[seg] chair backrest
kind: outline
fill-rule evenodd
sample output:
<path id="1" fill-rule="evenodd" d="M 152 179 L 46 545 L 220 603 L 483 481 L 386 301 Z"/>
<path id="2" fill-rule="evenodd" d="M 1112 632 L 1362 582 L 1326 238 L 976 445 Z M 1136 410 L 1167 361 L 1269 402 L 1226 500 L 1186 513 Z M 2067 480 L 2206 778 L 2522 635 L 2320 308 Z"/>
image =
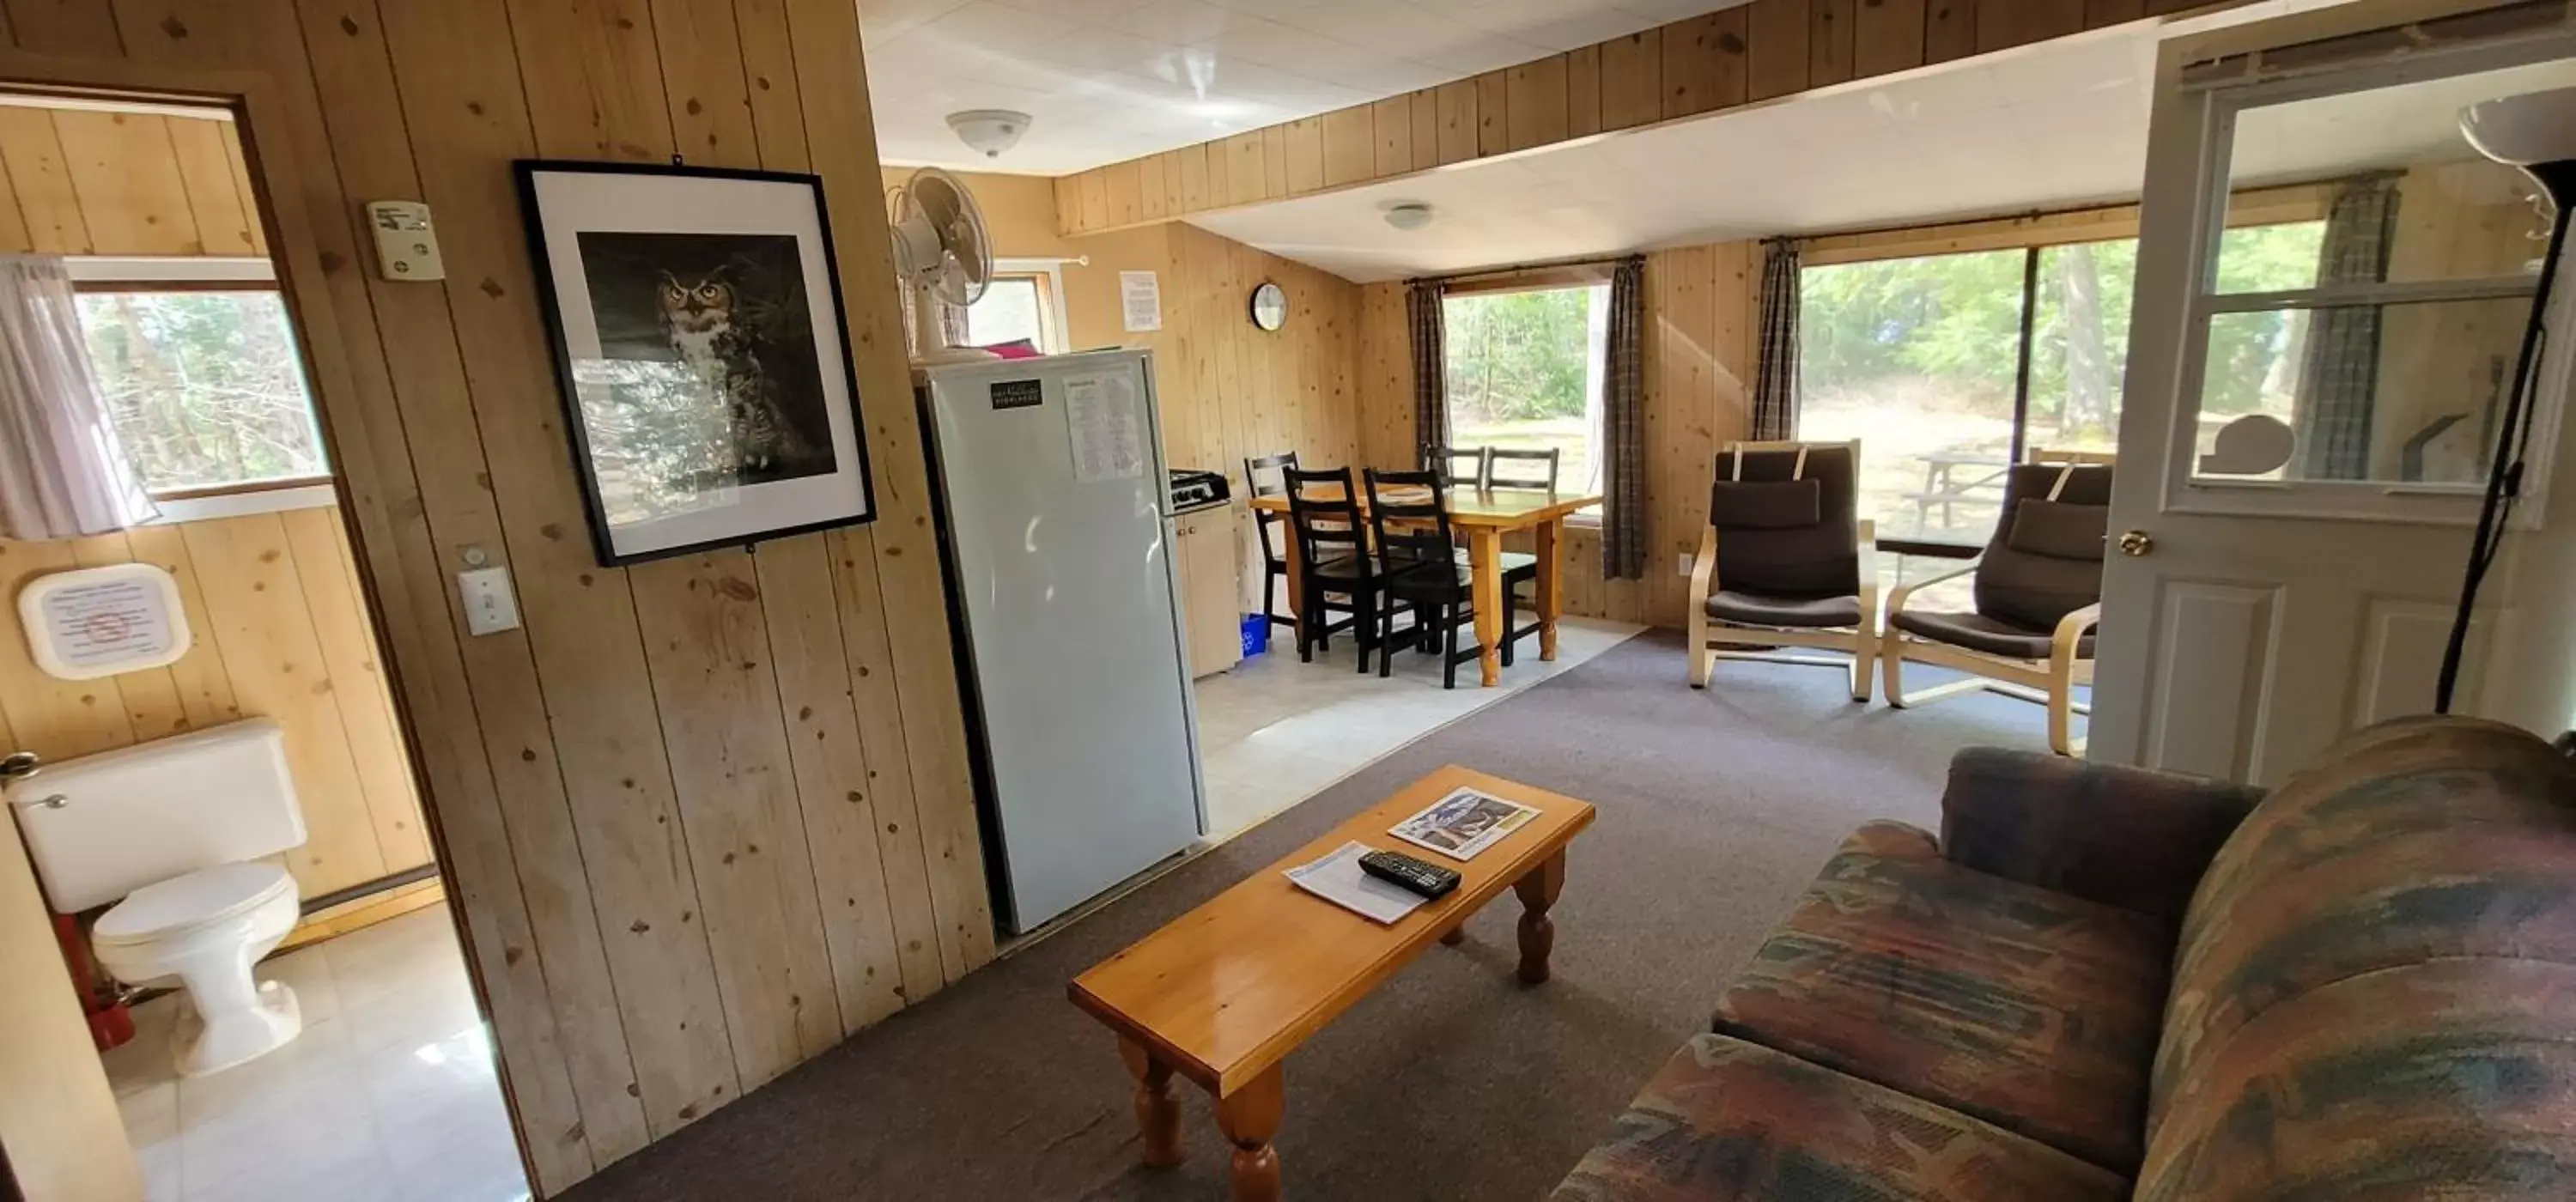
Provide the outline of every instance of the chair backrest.
<path id="1" fill-rule="evenodd" d="M 1718 532 L 1716 573 L 1719 587 L 1796 598 L 1847 596 L 1859 592 L 1857 488 L 1859 448 L 1857 442 L 1823 443 L 1731 443 L 1717 456 L 1709 513 Z"/>
<path id="2" fill-rule="evenodd" d="M 1455 571 L 1457 545 L 1447 505 L 1446 486 L 1437 471 L 1385 472 L 1371 468 L 1364 473 L 1369 499 L 1369 515 L 1382 567 L 1389 577 L 1425 567 L 1444 567 Z"/>
<path id="3" fill-rule="evenodd" d="M 2101 600 L 2101 580 L 2114 467 L 2101 464 L 2032 464 L 2010 467 L 2005 484 L 2001 515 L 1976 571 L 1973 587 L 1975 609 L 1982 615 L 2031 628 L 2050 629 L 2067 614 Z"/>
<path id="4" fill-rule="evenodd" d="M 1311 577 L 1318 563 L 1345 556 L 1356 556 L 1366 576 L 1369 563 L 1366 529 L 1351 471 L 1348 467 L 1318 471 L 1287 469 L 1284 475 L 1301 568 Z"/>
<path id="5" fill-rule="evenodd" d="M 2116 464 L 2117 454 L 2112 451 L 2095 451 L 2033 447 L 2028 451 L 2026 461 L 2035 464 L 2066 464 L 2111 465 Z"/>
<path id="6" fill-rule="evenodd" d="M 2353 735 L 2275 788 L 2227 839 L 2200 879 L 2183 917 L 2152 1079 L 2138 1199 L 2336 1197 L 2566 1199 L 2576 1190 L 2576 943 L 2576 766 L 2530 733 L 2488 721 L 2421 716 L 2385 722 Z"/>
<path id="7" fill-rule="evenodd" d="M 1288 451 L 1266 456 L 1248 458 L 1244 461 L 1246 486 L 1252 497 L 1282 496 L 1288 493 L 1287 473 L 1299 467 L 1297 452 Z M 1286 520 L 1285 516 L 1269 510 L 1255 509 L 1256 533 L 1266 562 L 1275 563 L 1282 559 L 1282 554 L 1273 544 L 1271 530 L 1274 525 Z"/>
<path id="8" fill-rule="evenodd" d="M 1491 448 L 1487 451 L 1483 472 L 1483 487 L 1541 489 L 1553 492 L 1557 488 L 1561 449 L 1521 449 Z"/>
<path id="9" fill-rule="evenodd" d="M 1431 446 L 1423 449 L 1420 468 L 1440 474 L 1443 487 L 1481 487 L 1485 474 L 1489 448 L 1474 447 Z"/>

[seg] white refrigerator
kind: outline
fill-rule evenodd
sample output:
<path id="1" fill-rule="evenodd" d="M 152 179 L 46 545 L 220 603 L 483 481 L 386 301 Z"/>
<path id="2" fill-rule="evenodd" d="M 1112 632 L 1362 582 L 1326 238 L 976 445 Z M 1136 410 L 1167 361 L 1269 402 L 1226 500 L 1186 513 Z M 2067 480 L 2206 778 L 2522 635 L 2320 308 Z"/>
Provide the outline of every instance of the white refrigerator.
<path id="1" fill-rule="evenodd" d="M 983 831 L 997 919 L 1008 932 L 1033 929 L 1186 847 L 1203 831 L 1202 787 L 1175 567 L 1173 523 L 1148 351 L 1104 351 L 1044 358 L 931 367 L 920 373 L 918 387 Z"/>

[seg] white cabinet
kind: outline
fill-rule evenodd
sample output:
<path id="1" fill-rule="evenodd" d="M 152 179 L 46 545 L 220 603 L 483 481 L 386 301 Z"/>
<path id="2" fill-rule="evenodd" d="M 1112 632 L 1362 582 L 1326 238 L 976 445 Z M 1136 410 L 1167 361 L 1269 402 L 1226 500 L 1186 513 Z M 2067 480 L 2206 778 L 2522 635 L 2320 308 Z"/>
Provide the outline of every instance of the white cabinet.
<path id="1" fill-rule="evenodd" d="M 1177 519 L 1177 562 L 1181 580 L 1183 617 L 1191 676 L 1196 679 L 1231 669 L 1241 659 L 1241 577 L 1235 507 L 1227 505 L 1181 514 Z"/>

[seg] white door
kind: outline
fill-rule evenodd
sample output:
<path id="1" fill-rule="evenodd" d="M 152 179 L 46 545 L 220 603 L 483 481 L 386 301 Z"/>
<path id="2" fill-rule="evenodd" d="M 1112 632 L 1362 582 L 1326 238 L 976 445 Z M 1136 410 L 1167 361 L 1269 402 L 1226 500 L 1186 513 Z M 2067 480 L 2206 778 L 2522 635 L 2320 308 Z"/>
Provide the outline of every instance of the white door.
<path id="1" fill-rule="evenodd" d="M 2374 0 L 2167 42 L 2162 48 L 2152 120 L 2110 557 L 2089 747 L 2093 758 L 2270 784 L 2349 730 L 2380 718 L 2429 710 L 2482 494 L 2488 452 L 2528 313 L 2547 225 L 2523 176 L 2480 159 L 2455 132 L 2463 104 L 2576 83 L 2576 39 L 2565 4 L 2490 6 L 2429 0 Z M 2511 551 L 2483 594 L 2455 710 L 2492 710 L 2508 673 L 2490 670 L 2530 600 L 2512 587 Z M 2543 513 L 2569 354 L 2545 358 L 2519 524 Z"/>

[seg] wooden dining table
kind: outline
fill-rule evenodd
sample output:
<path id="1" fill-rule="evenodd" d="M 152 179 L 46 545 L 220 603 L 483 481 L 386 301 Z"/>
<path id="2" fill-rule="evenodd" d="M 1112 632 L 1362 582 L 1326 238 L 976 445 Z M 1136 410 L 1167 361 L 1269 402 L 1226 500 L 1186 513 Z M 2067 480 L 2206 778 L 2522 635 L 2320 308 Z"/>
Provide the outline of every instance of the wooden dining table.
<path id="1" fill-rule="evenodd" d="M 1562 598 L 1558 544 L 1567 517 L 1602 500 L 1602 495 L 1531 489 L 1458 487 L 1451 489 L 1447 498 L 1451 524 L 1466 536 L 1472 571 L 1472 601 L 1482 684 L 1492 688 L 1500 683 L 1500 650 L 1508 628 L 1501 564 L 1503 535 L 1517 531 L 1531 532 L 1536 563 L 1534 606 L 1540 622 L 1541 660 L 1556 659 Z M 1294 610 L 1301 596 L 1302 568 L 1294 520 L 1281 523 L 1287 537 L 1286 555 L 1289 603 Z M 1252 497 L 1253 509 L 1287 515 L 1291 509 L 1286 495 Z M 1365 491 L 1356 499 L 1364 515 L 1369 508 Z"/>

